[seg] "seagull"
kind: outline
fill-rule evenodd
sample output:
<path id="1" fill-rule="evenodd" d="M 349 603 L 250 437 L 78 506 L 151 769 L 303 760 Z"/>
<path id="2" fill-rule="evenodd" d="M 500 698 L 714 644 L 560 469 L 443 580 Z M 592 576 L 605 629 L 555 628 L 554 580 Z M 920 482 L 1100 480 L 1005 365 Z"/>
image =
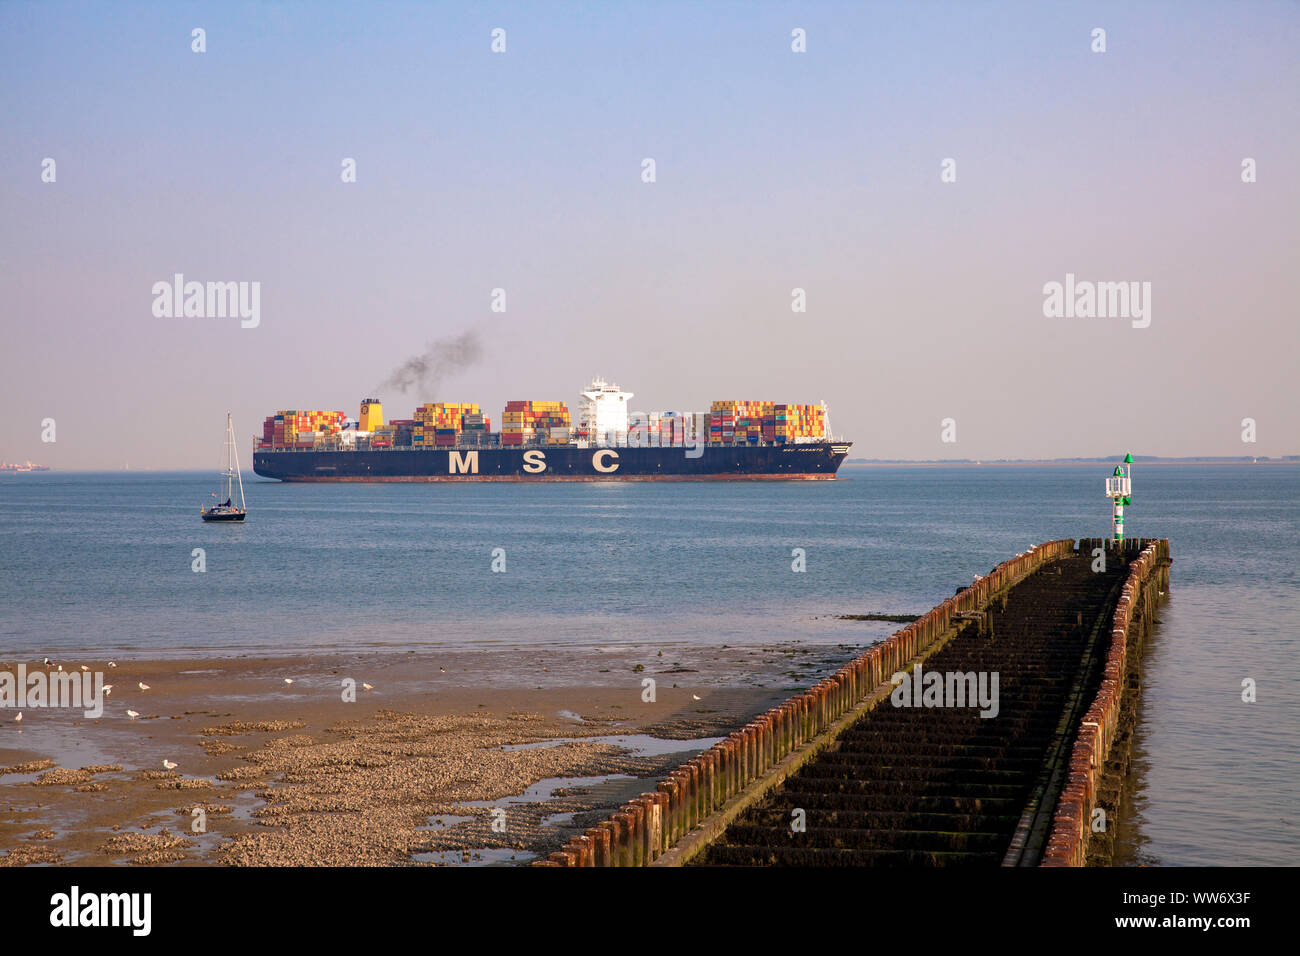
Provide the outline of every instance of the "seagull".
<path id="1" fill-rule="evenodd" d="M 440 665 L 440 672 L 444 673 L 446 672 L 445 667 L 441 667 Z"/>
<path id="2" fill-rule="evenodd" d="M 49 658 L 45 657 L 43 661 L 43 665 L 47 666 L 51 663 Z"/>
<path id="3" fill-rule="evenodd" d="M 117 666 L 115 662 L 111 661 L 110 661 L 108 665 L 111 668 L 116 668 Z"/>
<path id="4" fill-rule="evenodd" d="M 128 709 L 126 712 L 129 718 L 133 720 L 139 716 L 139 713 L 133 710 Z"/>
<path id="5" fill-rule="evenodd" d="M 174 769 L 179 765 L 165 758 L 162 762 L 165 769 L 170 770 Z"/>
<path id="6" fill-rule="evenodd" d="M 697 701 L 701 700 L 702 699 L 699 695 L 692 694 L 693 699 Z"/>
<path id="7" fill-rule="evenodd" d="M 83 672 L 85 671 L 89 671 L 89 667 L 85 665 L 81 665 L 80 668 Z"/>
<path id="8" fill-rule="evenodd" d="M 294 679 L 289 678 L 285 678 L 283 682 L 287 685 L 291 685 L 294 683 Z"/>
<path id="9" fill-rule="evenodd" d="M 363 689 L 367 691 L 372 690 L 373 686 L 368 683 L 363 683 Z"/>
<path id="10" fill-rule="evenodd" d="M 15 722 L 21 722 L 23 718 L 22 712 L 19 712 L 15 718 Z"/>
<path id="11" fill-rule="evenodd" d="M 114 685 L 108 684 L 109 685 L 104 685 L 102 689 L 105 695 L 110 695 Z"/>
<path id="12" fill-rule="evenodd" d="M 58 671 L 61 672 L 63 671 L 63 667 L 60 663 L 57 667 Z"/>
<path id="13" fill-rule="evenodd" d="M 138 686 L 140 690 L 145 691 L 149 690 L 151 686 L 142 682 L 138 682 Z"/>

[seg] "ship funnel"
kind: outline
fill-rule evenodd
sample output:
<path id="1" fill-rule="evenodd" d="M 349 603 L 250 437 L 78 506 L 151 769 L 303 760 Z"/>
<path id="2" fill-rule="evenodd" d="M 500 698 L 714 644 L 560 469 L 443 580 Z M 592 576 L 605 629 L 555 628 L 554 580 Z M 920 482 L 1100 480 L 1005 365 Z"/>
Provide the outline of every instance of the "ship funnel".
<path id="1" fill-rule="evenodd" d="M 381 402 L 373 398 L 362 399 L 358 421 L 358 430 L 364 432 L 373 432 L 383 426 L 383 412 Z"/>

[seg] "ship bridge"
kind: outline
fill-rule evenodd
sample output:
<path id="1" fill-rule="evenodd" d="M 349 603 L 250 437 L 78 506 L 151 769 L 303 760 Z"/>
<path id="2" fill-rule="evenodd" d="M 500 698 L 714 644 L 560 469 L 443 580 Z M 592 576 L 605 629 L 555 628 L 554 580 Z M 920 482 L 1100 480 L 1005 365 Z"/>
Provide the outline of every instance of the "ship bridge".
<path id="1" fill-rule="evenodd" d="M 633 397 L 633 393 L 622 391 L 617 385 L 597 376 L 581 394 L 583 399 L 579 415 L 579 434 L 584 436 L 592 445 L 619 445 L 626 444 L 629 425 L 628 401 Z"/>

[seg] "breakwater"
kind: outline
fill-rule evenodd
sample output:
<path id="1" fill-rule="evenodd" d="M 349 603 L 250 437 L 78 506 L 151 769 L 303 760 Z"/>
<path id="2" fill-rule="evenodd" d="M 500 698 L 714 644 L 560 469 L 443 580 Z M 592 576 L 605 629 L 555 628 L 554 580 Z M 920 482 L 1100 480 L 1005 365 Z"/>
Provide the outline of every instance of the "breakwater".
<path id="1" fill-rule="evenodd" d="M 1064 561 L 1093 562 L 1089 539 L 1081 540 L 1079 549 L 1071 539 L 1041 544 L 996 566 L 991 572 L 807 690 L 756 718 L 743 728 L 679 768 L 650 791 L 633 800 L 537 865 L 582 866 L 668 865 L 695 861 L 711 844 L 722 839 L 727 827 L 806 765 L 835 745 L 843 731 L 891 696 L 890 676 L 934 655 L 960 634 L 985 638 L 995 633 L 998 615 L 1005 615 L 1012 591 L 1034 574 L 1060 572 L 1052 566 Z M 1130 556 L 1150 543 L 1140 542 L 1106 552 L 1110 575 L 1126 574 Z M 1085 631 L 1081 608 L 1065 608 L 1065 620 L 1073 629 Z M 1095 615 L 1109 612 L 1106 600 L 1091 594 L 1085 598 Z M 1074 673 L 1066 690 L 1077 697 L 1086 689 Z M 1053 735 L 1059 750 L 1062 745 L 1059 733 Z"/>
<path id="2" fill-rule="evenodd" d="M 1167 539 L 1123 543 L 1124 550 L 1137 555 L 1128 565 L 1127 577 L 1112 615 L 1100 687 L 1078 727 L 1069 762 L 1068 776 L 1056 808 L 1043 861 L 1044 866 L 1084 866 L 1093 854 L 1095 863 L 1109 863 L 1113 841 L 1113 824 L 1128 763 L 1128 745 L 1140 687 L 1139 669 L 1143 645 L 1155 622 L 1157 609 L 1169 590 L 1170 549 Z M 1095 539 L 1080 544 L 1089 548 L 1101 547 L 1117 550 L 1114 543 Z"/>

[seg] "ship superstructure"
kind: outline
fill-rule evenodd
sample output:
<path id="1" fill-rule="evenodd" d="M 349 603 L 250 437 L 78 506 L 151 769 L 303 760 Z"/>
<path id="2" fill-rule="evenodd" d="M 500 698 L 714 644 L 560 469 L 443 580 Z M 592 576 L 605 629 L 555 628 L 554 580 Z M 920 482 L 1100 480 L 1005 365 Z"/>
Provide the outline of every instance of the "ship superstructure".
<path id="1" fill-rule="evenodd" d="M 575 434 L 575 441 L 579 443 L 615 446 L 626 443 L 629 426 L 629 412 L 628 403 L 634 393 L 622 391 L 617 385 L 596 377 L 582 393 L 577 430 Z"/>

